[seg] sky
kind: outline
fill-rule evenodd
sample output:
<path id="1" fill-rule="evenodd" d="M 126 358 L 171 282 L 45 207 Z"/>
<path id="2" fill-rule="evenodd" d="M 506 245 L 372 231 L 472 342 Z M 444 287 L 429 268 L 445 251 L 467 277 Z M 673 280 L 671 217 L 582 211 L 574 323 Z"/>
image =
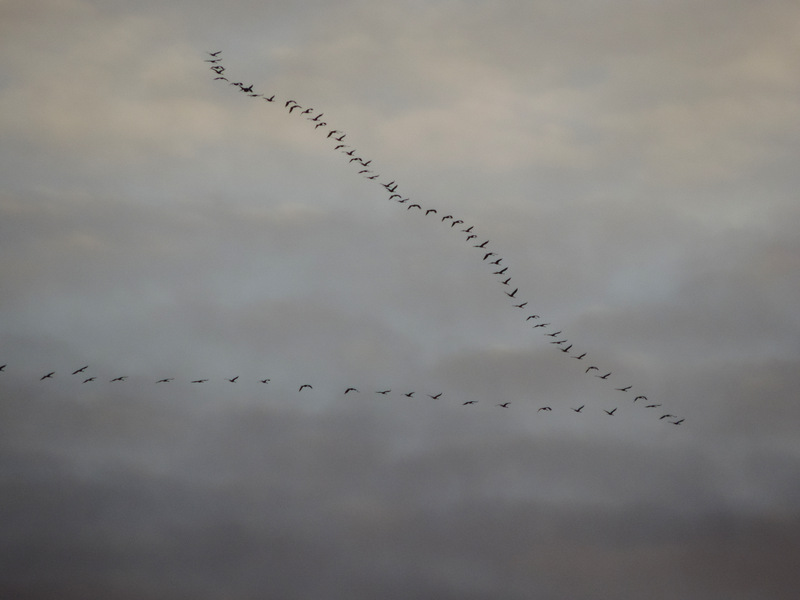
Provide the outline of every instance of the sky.
<path id="1" fill-rule="evenodd" d="M 0 15 L 0 366 L 0 596 L 18 598 L 216 599 L 297 598 L 784 599 L 796 594 L 800 551 L 800 313 L 800 201 L 800 7 L 793 1 L 584 0 L 310 1 L 185 1 L 1 0 Z"/>

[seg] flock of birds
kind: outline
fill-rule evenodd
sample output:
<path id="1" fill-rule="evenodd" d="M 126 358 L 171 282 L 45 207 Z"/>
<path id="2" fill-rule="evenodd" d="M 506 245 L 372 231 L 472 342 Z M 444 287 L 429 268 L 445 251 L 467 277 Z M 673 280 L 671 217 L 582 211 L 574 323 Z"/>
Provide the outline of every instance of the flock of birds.
<path id="1" fill-rule="evenodd" d="M 533 329 L 540 330 L 544 337 L 553 338 L 547 341 L 570 359 L 587 361 L 587 352 L 579 351 L 560 329 L 556 330 L 550 322 L 543 322 L 541 316 L 527 311 L 529 302 L 520 296 L 520 288 L 511 284 L 512 277 L 503 257 L 492 250 L 489 239 L 480 238 L 473 225 L 468 225 L 461 219 L 451 214 L 441 214 L 437 208 L 426 206 L 400 194 L 398 183 L 377 173 L 372 166 L 372 160 L 360 155 L 357 149 L 345 141 L 347 134 L 342 130 L 329 127 L 327 122 L 322 120 L 324 113 L 313 108 L 303 106 L 294 99 L 278 100 L 275 93 L 268 95 L 254 91 L 254 85 L 232 80 L 226 75 L 226 67 L 222 65 L 221 51 L 206 53 L 211 57 L 205 59 L 214 75 L 213 80 L 224 82 L 251 98 L 260 99 L 268 103 L 279 103 L 288 113 L 301 116 L 317 130 L 322 129 L 326 139 L 333 143 L 333 150 L 346 156 L 349 164 L 355 164 L 359 176 L 381 184 L 389 200 L 404 206 L 407 211 L 416 211 L 428 218 L 437 219 L 451 230 L 457 231 L 490 268 L 514 309 L 524 311 L 524 323 L 531 323 Z M 613 388 L 618 392 L 630 394 L 633 403 L 649 409 L 659 409 L 662 403 L 650 401 L 646 395 L 631 393 L 633 385 L 628 384 Z M 588 365 L 583 373 L 608 382 L 613 372 L 603 372 L 597 365 Z M 662 414 L 657 418 L 678 426 L 686 420 L 673 414 L 655 411 Z M 160 384 L 172 383 L 176 378 L 169 377 L 154 381 Z M 356 387 L 349 387 L 344 391 L 344 395 L 360 392 Z M 540 406 L 536 412 L 552 412 L 552 406 Z M 191 384 L 203 384 L 209 382 L 208 378 L 191 380 Z M 617 406 L 610 410 L 602 409 L 608 416 L 616 416 Z M 84 378 L 83 383 L 97 382 L 97 375 Z M 127 380 L 127 376 L 116 376 L 110 382 L 123 382 Z M 576 413 L 582 413 L 587 405 L 569 408 Z M 73 371 L 72 376 L 83 374 L 88 365 Z M 52 379 L 56 373 L 49 372 L 41 376 L 41 380 Z M 512 402 L 495 403 L 495 407 L 508 408 Z M 426 394 L 432 399 L 438 400 L 444 393 Z M 311 384 L 301 384 L 298 390 L 312 389 Z M 467 400 L 461 405 L 476 405 L 478 400 Z M 392 390 L 377 390 L 375 394 L 388 395 Z M 402 393 L 405 397 L 413 398 L 415 391 Z M 232 384 L 239 380 L 238 376 L 226 380 Z M 259 379 L 261 383 L 268 384 L 271 379 Z M 1 365 L 0 372 L 5 371 L 6 365 Z"/>

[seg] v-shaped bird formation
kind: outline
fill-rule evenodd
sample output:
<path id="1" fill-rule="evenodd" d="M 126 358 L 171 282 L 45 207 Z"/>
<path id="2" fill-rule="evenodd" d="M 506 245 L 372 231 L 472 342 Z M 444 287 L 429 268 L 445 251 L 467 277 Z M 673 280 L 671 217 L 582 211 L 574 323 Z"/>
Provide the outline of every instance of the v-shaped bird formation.
<path id="1" fill-rule="evenodd" d="M 522 297 L 521 287 L 515 286 L 509 291 L 513 277 L 501 256 L 490 247 L 491 240 L 479 235 L 475 226 L 451 214 L 439 216 L 439 210 L 401 195 L 397 181 L 381 174 L 372 166 L 373 160 L 362 155 L 347 139 L 347 132 L 337 128 L 330 128 L 328 122 L 323 120 L 324 113 L 314 108 L 302 106 L 296 99 L 279 99 L 275 93 L 268 94 L 254 91 L 254 84 L 246 84 L 242 81 L 233 81 L 225 75 L 226 67 L 222 65 L 221 51 L 207 52 L 210 58 L 205 59 L 214 75 L 213 80 L 223 82 L 250 98 L 257 99 L 281 108 L 295 118 L 300 117 L 316 130 L 320 130 L 324 140 L 331 142 L 333 151 L 347 157 L 347 163 L 357 169 L 356 173 L 365 179 L 380 184 L 388 200 L 404 206 L 407 212 L 418 212 L 422 218 L 437 219 L 446 229 L 463 236 L 467 247 L 478 250 L 476 258 L 487 264 L 510 302 L 510 307 L 524 314 L 523 324 L 533 321 L 531 327 L 547 338 L 554 338 L 548 342 L 568 357 L 577 360 L 586 360 L 588 355 L 567 338 L 561 329 L 557 329 L 549 322 L 543 322 L 541 316 L 524 310 L 530 302 Z M 646 409 L 661 408 L 661 403 L 651 401 L 642 393 L 631 398 L 630 406 L 641 406 Z M 612 371 L 604 372 L 593 363 L 584 370 L 584 374 L 606 382 L 610 381 Z M 657 419 L 676 425 L 682 424 L 686 420 L 668 412 L 659 415 Z M 633 384 L 615 385 L 614 390 L 628 395 L 633 388 Z M 158 384 L 180 384 L 174 376 L 153 380 Z M 211 383 L 211 377 L 188 380 L 190 386 Z M 314 389 L 310 383 L 301 383 L 296 393 L 309 393 Z M 495 407 L 509 409 L 512 401 L 498 402 L 494 399 L 488 399 Z M 129 377 L 122 375 L 108 379 L 110 383 L 125 383 Z M 574 414 L 585 415 L 586 404 L 578 407 L 569 407 Z M 82 384 L 97 383 L 99 375 L 83 377 Z M 40 377 L 40 381 L 53 380 L 57 372 L 50 371 Z M 72 372 L 71 376 L 83 375 L 90 366 L 86 365 Z M 360 393 L 358 388 L 350 386 L 343 391 L 343 395 Z M 616 416 L 618 407 L 608 410 L 603 407 L 602 412 L 609 416 Z M 458 401 L 458 405 L 467 406 L 478 404 L 477 400 Z M 551 413 L 553 409 L 549 406 L 538 406 L 537 412 Z M 424 394 L 432 400 L 439 400 L 445 393 Z M 372 391 L 377 395 L 388 396 L 392 389 Z M 239 375 L 225 379 L 230 385 L 239 382 Z M 415 391 L 397 392 L 408 398 L 414 398 Z M 262 384 L 270 384 L 270 378 L 256 380 Z M 4 373 L 7 365 L 0 365 L 0 374 Z"/>

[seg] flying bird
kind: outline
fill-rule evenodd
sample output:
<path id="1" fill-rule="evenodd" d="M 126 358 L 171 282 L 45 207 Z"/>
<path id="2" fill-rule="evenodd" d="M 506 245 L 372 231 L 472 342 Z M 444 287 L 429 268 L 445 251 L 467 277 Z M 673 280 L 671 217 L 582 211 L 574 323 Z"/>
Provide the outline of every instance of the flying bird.
<path id="1" fill-rule="evenodd" d="M 5 369 L 7 365 L 8 364 L 2 364 L 4 365 L 0 365 L 0 372 L 6 371 L 5 370 Z"/>
<path id="2" fill-rule="evenodd" d="M 514 288 L 516 289 L 512 292 L 505 292 L 508 297 L 514 298 L 517 292 L 518 292 L 518 288 Z"/>
<path id="3" fill-rule="evenodd" d="M 473 247 L 480 248 L 485 248 L 485 247 L 488 243 L 491 240 L 487 240 L 482 243 L 483 244 L 477 245 L 476 245 Z"/>
<path id="4" fill-rule="evenodd" d="M 350 387 L 346 389 L 344 393 L 345 395 L 350 392 L 359 392 L 359 390 L 353 387 Z"/>
<path id="5" fill-rule="evenodd" d="M 584 353 L 578 356 L 572 356 L 572 358 L 580 360 L 584 358 L 586 355 L 586 353 Z"/>
<path id="6" fill-rule="evenodd" d="M 430 398 L 435 400 L 440 398 L 443 394 L 444 393 L 439 393 L 435 395 L 428 395 Z"/>
<path id="7" fill-rule="evenodd" d="M 540 318 L 540 316 L 535 314 L 527 317 L 526 320 L 536 319 Z"/>
<path id="8" fill-rule="evenodd" d="M 417 204 L 412 204 L 407 207 L 407 210 L 411 210 L 410 209 L 415 207 L 421 209 L 421 206 Z"/>
<path id="9" fill-rule="evenodd" d="M 477 235 L 471 234 L 469 235 L 468 235 L 465 241 L 468 241 L 473 238 L 477 238 Z"/>
<path id="10" fill-rule="evenodd" d="M 508 267 L 507 266 L 502 269 L 498 271 L 493 273 L 495 275 L 502 275 L 507 271 Z"/>
<path id="11" fill-rule="evenodd" d="M 548 406 L 543 406 L 545 407 L 540 407 L 537 411 L 537 412 L 544 411 L 552 411 L 552 408 Z"/>
<path id="12" fill-rule="evenodd" d="M 573 345 L 571 343 L 570 345 L 560 349 L 562 352 L 567 353 L 569 352 Z"/>
<path id="13" fill-rule="evenodd" d="M 298 104 L 295 100 L 291 100 L 291 99 L 287 101 L 286 100 L 285 107 L 288 107 L 290 103 L 291 104 Z"/>
<path id="14" fill-rule="evenodd" d="M 562 344 L 567 342 L 569 340 L 565 339 L 564 340 L 552 341 L 549 343 L 554 344 Z"/>
<path id="15" fill-rule="evenodd" d="M 511 276 L 504 281 L 501 282 L 501 284 L 505 285 L 509 285 L 510 280 L 511 282 Z"/>
<path id="16" fill-rule="evenodd" d="M 677 418 L 677 416 L 672 414 L 665 414 L 660 417 L 659 416 L 659 420 L 662 420 L 666 418 Z"/>
<path id="17" fill-rule="evenodd" d="M 651 408 L 660 407 L 661 405 L 659 402 L 658 404 L 654 404 L 646 405 L 646 408 Z"/>
<path id="18" fill-rule="evenodd" d="M 215 57 L 219 55 L 222 51 L 218 51 L 214 52 L 207 52 L 210 56 Z"/>
<path id="19" fill-rule="evenodd" d="M 411 391 L 413 392 L 406 393 L 404 394 L 405 396 L 410 398 L 413 397 L 413 396 L 415 392 Z"/>
<path id="20" fill-rule="evenodd" d="M 482 260 L 484 260 L 484 261 L 491 256 L 496 255 L 496 253 L 490 251 L 485 254 Z"/>
<path id="21" fill-rule="evenodd" d="M 455 218 L 451 215 L 446 215 L 442 217 L 441 220 L 443 222 L 448 219 L 452 219 Z"/>
<path id="22" fill-rule="evenodd" d="M 633 401 L 636 402 L 636 401 L 641 399 L 646 401 L 647 399 L 647 397 L 643 395 L 638 395 L 640 396 L 635 397 Z"/>
<path id="23" fill-rule="evenodd" d="M 128 376 L 119 376 L 109 381 L 112 382 L 122 382 L 126 381 L 127 377 Z"/>
<path id="24" fill-rule="evenodd" d="M 173 381 L 174 378 L 170 377 L 171 378 L 167 378 L 159 380 L 155 383 L 167 383 Z"/>
<path id="25" fill-rule="evenodd" d="M 89 377 L 82 382 L 84 383 L 91 382 L 96 380 L 96 377 Z"/>
<path id="26" fill-rule="evenodd" d="M 300 108 L 302 107 L 298 104 L 295 104 L 290 107 L 288 112 L 291 113 L 293 109 Z"/>
<path id="27" fill-rule="evenodd" d="M 591 370 L 599 370 L 599 368 L 595 366 L 591 366 L 586 369 L 585 373 L 587 373 Z"/>
<path id="28" fill-rule="evenodd" d="M 608 415 L 613 416 L 617 409 L 616 407 L 610 411 L 604 409 L 604 413 L 605 411 Z"/>
<path id="29" fill-rule="evenodd" d="M 426 210 L 426 216 L 430 214 L 431 213 L 437 213 L 437 210 L 435 209 L 430 209 Z"/>
<path id="30" fill-rule="evenodd" d="M 520 304 L 514 305 L 512 305 L 516 308 L 520 308 L 520 309 L 525 307 L 528 303 L 527 301 L 524 302 Z"/>
<path id="31" fill-rule="evenodd" d="M 40 381 L 46 379 L 52 378 L 55 373 L 56 372 L 48 372 L 50 373 L 43 375 L 44 376 L 40 377 Z"/>
<path id="32" fill-rule="evenodd" d="M 83 367 L 79 369 L 78 369 L 71 374 L 73 375 L 84 372 L 88 367 L 90 365 L 87 365 Z M 1 368 L 0 368 L 1 371 L 3 369 Z M 2 366 L 5 367 L 5 365 Z"/>
<path id="33" fill-rule="evenodd" d="M 582 405 L 578 408 L 572 408 L 572 409 L 574 412 L 579 413 L 582 411 L 585 406 L 586 405 Z"/>
<path id="34" fill-rule="evenodd" d="M 559 331 L 552 333 L 548 333 L 544 334 L 544 335 L 552 337 L 555 337 L 562 333 L 562 332 L 560 329 Z"/>
<path id="35" fill-rule="evenodd" d="M 310 385 L 308 384 L 304 384 L 302 385 L 301 385 L 298 391 L 302 391 L 305 388 L 313 389 L 314 388 Z"/>
<path id="36" fill-rule="evenodd" d="M 617 391 L 628 392 L 626 391 L 630 390 L 632 386 L 630 385 L 628 385 L 628 386 L 620 388 L 616 388 Z"/>
<path id="37" fill-rule="evenodd" d="M 204 383 L 210 380 L 206 379 L 198 379 L 200 380 L 194 380 L 190 382 L 192 383 Z"/>
<path id="38" fill-rule="evenodd" d="M 679 425 L 686 420 L 683 418 L 682 418 L 677 421 L 672 421 L 671 423 L 675 425 Z"/>
<path id="39" fill-rule="evenodd" d="M 499 404 L 496 404 L 496 406 L 506 408 L 510 405 L 510 401 L 508 402 L 503 403 Z"/>
<path id="40" fill-rule="evenodd" d="M 267 384 L 272 380 L 269 378 L 265 378 L 267 379 L 261 379 L 260 382 L 266 384 Z"/>
<path id="41" fill-rule="evenodd" d="M 594 376 L 603 379 L 607 379 L 607 377 L 612 373 L 610 372 L 603 375 L 596 375 Z"/>
<path id="42" fill-rule="evenodd" d="M 389 389 L 381 391 L 376 391 L 376 393 L 385 395 L 389 393 L 390 393 L 391 390 Z"/>
<path id="43" fill-rule="evenodd" d="M 470 226 L 470 227 L 461 231 L 464 233 L 471 233 L 472 230 L 474 226 Z"/>
<path id="44" fill-rule="evenodd" d="M 451 228 L 455 226 L 457 224 L 463 224 L 463 220 L 457 219 L 459 220 L 455 220 L 450 224 Z"/>
<path id="45" fill-rule="evenodd" d="M 478 402 L 474 400 L 470 400 L 472 401 L 466 401 L 461 404 L 464 405 L 468 405 L 475 404 Z"/>

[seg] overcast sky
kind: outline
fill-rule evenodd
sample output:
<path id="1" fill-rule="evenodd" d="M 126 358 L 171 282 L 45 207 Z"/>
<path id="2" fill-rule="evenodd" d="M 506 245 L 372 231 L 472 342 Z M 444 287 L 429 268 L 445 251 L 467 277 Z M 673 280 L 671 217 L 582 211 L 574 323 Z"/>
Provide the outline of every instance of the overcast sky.
<path id="1" fill-rule="evenodd" d="M 760 599 L 793 597 L 800 584 L 796 566 L 800 550 L 800 235 L 800 8 L 795 1 L 278 1 L 178 1 L 4 0 L 0 13 L 0 366 L 0 596 L 19 598 L 217 599 L 314 598 Z M 230 83 L 253 85 L 253 98 Z M 230 81 L 213 80 L 215 63 Z"/>

